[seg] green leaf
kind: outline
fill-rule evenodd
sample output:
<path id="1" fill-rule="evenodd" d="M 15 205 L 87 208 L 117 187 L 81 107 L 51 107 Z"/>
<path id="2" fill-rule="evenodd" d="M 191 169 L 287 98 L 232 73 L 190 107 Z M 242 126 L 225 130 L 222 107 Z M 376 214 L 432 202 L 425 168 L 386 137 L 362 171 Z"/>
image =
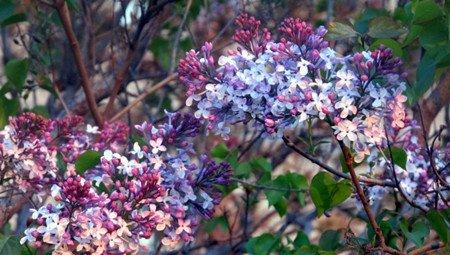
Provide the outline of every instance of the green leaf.
<path id="1" fill-rule="evenodd" d="M 375 17 L 384 16 L 389 16 L 389 12 L 388 12 L 384 9 L 383 9 L 366 8 L 360 15 L 356 20 L 354 26 L 357 32 L 361 34 L 365 34 L 368 30 L 370 20 L 374 19 Z"/>
<path id="2" fill-rule="evenodd" d="M 293 243 L 293 244 L 295 248 L 299 248 L 303 246 L 304 245 L 309 245 L 310 243 L 308 236 L 302 231 L 298 231 L 295 239 Z"/>
<path id="3" fill-rule="evenodd" d="M 343 154 L 342 153 L 339 157 L 339 159 L 342 171 L 345 173 L 348 173 L 349 171 L 349 169 L 346 162 L 345 158 Z"/>
<path id="4" fill-rule="evenodd" d="M 339 231 L 333 230 L 325 230 L 327 231 L 323 232 L 319 242 L 319 245 L 322 249 L 330 251 L 333 251 L 340 247 L 340 237 L 341 235 Z"/>
<path id="5" fill-rule="evenodd" d="M 77 173 L 81 175 L 87 170 L 92 168 L 99 164 L 100 163 L 101 153 L 97 151 L 88 150 L 81 154 L 75 162 L 75 168 Z"/>
<path id="6" fill-rule="evenodd" d="M 250 162 L 242 162 L 244 163 L 239 163 L 235 169 L 234 173 L 236 177 L 249 178 L 251 173 L 253 169 L 252 164 L 251 166 Z"/>
<path id="7" fill-rule="evenodd" d="M 444 218 L 438 211 L 434 210 L 430 210 L 426 215 L 426 216 L 432 227 L 437 233 L 441 239 L 444 243 L 448 243 L 449 235 L 449 231 L 448 226 Z"/>
<path id="8" fill-rule="evenodd" d="M 65 0 L 65 1 L 70 9 L 73 10 L 78 11 L 79 9 L 79 7 L 76 0 Z"/>
<path id="9" fill-rule="evenodd" d="M 294 191 L 301 190 L 307 190 L 308 186 L 307 179 L 302 175 L 295 173 L 289 172 L 283 175 L 280 175 L 272 181 L 269 180 L 263 183 L 264 185 L 275 188 L 273 189 L 265 189 L 264 192 L 269 203 L 269 205 L 273 205 L 281 217 L 285 214 L 287 210 L 287 200 Z M 297 195 L 300 201 L 303 199 L 303 192 L 298 192 Z"/>
<path id="10" fill-rule="evenodd" d="M 420 246 L 423 245 L 425 237 L 429 235 L 430 230 L 428 226 L 421 220 L 415 222 L 412 227 L 411 231 L 410 232 L 408 228 L 408 224 L 405 219 L 400 223 L 400 228 L 403 233 L 407 239 L 413 242 L 416 246 Z"/>
<path id="11" fill-rule="evenodd" d="M 302 189 L 307 190 L 308 188 L 308 182 L 306 177 L 302 175 L 295 173 L 289 172 L 283 175 L 287 176 L 286 177 L 290 185 L 290 188 L 295 189 Z"/>
<path id="12" fill-rule="evenodd" d="M 421 26 L 425 28 L 420 32 L 419 39 L 420 44 L 427 50 L 431 50 L 431 51 L 435 50 L 436 46 L 448 46 L 448 23 L 443 19 L 437 19 L 421 24 Z"/>
<path id="13" fill-rule="evenodd" d="M 56 155 L 56 164 L 58 168 L 59 172 L 63 174 L 64 173 L 67 171 L 67 165 L 63 158 L 63 156 L 59 151 Z"/>
<path id="14" fill-rule="evenodd" d="M 150 49 L 153 53 L 155 55 L 155 59 L 159 61 L 161 65 L 165 68 L 168 68 L 170 63 L 170 54 L 167 53 L 171 51 L 170 50 L 169 46 L 171 46 L 171 44 L 168 39 L 164 38 L 160 36 L 153 39 L 150 45 Z"/>
<path id="15" fill-rule="evenodd" d="M 42 105 L 37 105 L 31 109 L 31 113 L 32 112 L 45 117 L 48 118 L 50 118 L 50 115 L 48 111 L 46 106 Z"/>
<path id="16" fill-rule="evenodd" d="M 403 43 L 404 46 L 406 46 L 410 44 L 417 38 L 418 38 L 421 33 L 423 29 L 423 27 L 418 25 L 412 25 L 409 30 L 409 32 L 405 39 Z"/>
<path id="17" fill-rule="evenodd" d="M 21 246 L 19 240 L 20 239 L 16 236 L 5 236 L 0 234 L 0 255 L 19 255 L 21 252 Z"/>
<path id="18" fill-rule="evenodd" d="M 351 183 L 347 180 L 342 180 L 344 181 L 337 182 L 334 188 L 331 193 L 331 198 L 332 204 L 331 202 L 331 207 L 333 207 L 343 202 L 351 195 L 352 191 L 352 187 Z"/>
<path id="19" fill-rule="evenodd" d="M 26 21 L 27 17 L 25 13 L 18 13 L 13 15 L 3 20 L 0 24 L 2 27 L 17 23 L 21 22 Z"/>
<path id="20" fill-rule="evenodd" d="M 0 22 L 2 22 L 6 19 L 12 15 L 13 15 L 15 7 L 12 0 L 0 0 Z"/>
<path id="21" fill-rule="evenodd" d="M 391 147 L 392 157 L 391 161 L 392 160 L 394 164 L 404 169 L 406 169 L 407 157 L 406 151 L 401 148 L 395 147 Z M 387 148 L 383 150 L 384 155 L 389 158 L 391 157 L 389 150 L 389 148 Z"/>
<path id="22" fill-rule="evenodd" d="M 318 216 L 320 216 L 327 210 L 343 202 L 351 195 L 352 191 L 352 186 L 346 179 L 337 183 L 329 173 L 321 172 L 316 174 L 312 180 L 310 187 L 310 192 L 312 200 L 316 207 Z"/>
<path id="23" fill-rule="evenodd" d="M 280 201 L 287 192 L 288 191 L 283 191 L 268 189 L 266 189 L 265 192 L 266 197 L 269 203 L 269 205 L 274 205 Z M 285 175 L 281 175 L 271 182 L 269 186 L 274 187 L 272 188 L 287 189 L 289 188 L 289 183 Z"/>
<path id="24" fill-rule="evenodd" d="M 441 60 L 447 57 L 450 52 L 450 47 L 444 46 L 440 47 L 435 47 L 435 49 L 426 51 L 418 66 L 416 73 L 416 82 L 412 87 L 408 88 L 406 92 L 408 96 L 408 103 L 411 105 L 415 104 L 428 89 L 430 88 L 434 81 L 436 66 Z"/>
<path id="25" fill-rule="evenodd" d="M 217 158 L 221 159 L 225 159 L 229 154 L 230 152 L 226 146 L 225 144 L 221 143 L 217 145 L 211 150 L 211 156 Z"/>
<path id="26" fill-rule="evenodd" d="M 414 7 L 414 11 L 413 9 L 414 14 L 413 23 L 417 24 L 429 21 L 434 19 L 442 15 L 442 12 L 439 6 L 432 0 L 426 0 L 422 1 L 416 3 Z"/>
<path id="27" fill-rule="evenodd" d="M 261 255 L 265 255 L 270 254 L 271 251 L 275 249 L 278 244 L 279 240 L 279 238 L 273 235 L 268 233 L 265 233 L 261 235 L 250 239 L 245 246 L 247 252 L 251 254 Z"/>
<path id="28" fill-rule="evenodd" d="M 330 23 L 326 37 L 329 40 L 340 40 L 355 37 L 357 36 L 357 32 L 350 26 L 346 24 L 337 22 L 333 22 L 331 23 Z"/>
<path id="29" fill-rule="evenodd" d="M 407 30 L 391 18 L 389 17 L 378 17 L 369 22 L 369 30 L 367 34 L 372 37 L 375 38 L 390 38 L 397 37 L 401 35 L 406 32 L 407 32 Z"/>
<path id="30" fill-rule="evenodd" d="M 229 227 L 229 223 L 227 219 L 223 214 L 222 216 L 216 217 L 213 218 L 205 222 L 204 221 L 203 227 L 206 232 L 209 233 L 213 232 L 218 226 L 224 231 L 226 231 Z"/>
<path id="31" fill-rule="evenodd" d="M 260 169 L 264 171 L 265 172 L 271 172 L 273 168 L 272 167 L 271 163 L 265 158 L 261 157 L 259 157 L 250 161 L 251 165 L 256 169 Z"/>
<path id="32" fill-rule="evenodd" d="M 278 213 L 280 217 L 284 216 L 286 214 L 287 210 L 287 201 L 284 197 L 280 200 L 275 204 L 274 203 L 274 207 Z"/>
<path id="33" fill-rule="evenodd" d="M 26 59 L 18 60 L 20 59 L 13 59 L 8 62 L 5 67 L 5 73 L 8 79 L 8 81 L 15 85 L 15 86 L 20 93 L 21 89 L 22 91 L 23 85 L 27 76 L 29 64 L 28 60 Z"/>
<path id="34" fill-rule="evenodd" d="M 236 169 L 239 165 L 238 160 L 237 162 L 238 155 L 238 151 L 239 150 L 235 149 L 232 151 L 229 150 L 225 144 L 222 143 L 217 145 L 211 150 L 211 156 L 218 159 L 223 160 L 229 163 L 233 169 L 237 170 Z"/>
<path id="35" fill-rule="evenodd" d="M 403 56 L 403 52 L 402 47 L 398 42 L 392 39 L 377 39 L 376 41 L 371 44 L 370 49 L 375 49 L 382 45 L 383 45 L 391 49 L 392 50 L 394 55 L 398 57 L 402 57 Z"/>
<path id="36" fill-rule="evenodd" d="M 20 104 L 18 99 L 8 99 L 4 96 L 0 96 L 0 130 L 4 128 L 7 125 L 9 121 L 9 117 L 12 116 L 16 115 L 19 111 Z"/>

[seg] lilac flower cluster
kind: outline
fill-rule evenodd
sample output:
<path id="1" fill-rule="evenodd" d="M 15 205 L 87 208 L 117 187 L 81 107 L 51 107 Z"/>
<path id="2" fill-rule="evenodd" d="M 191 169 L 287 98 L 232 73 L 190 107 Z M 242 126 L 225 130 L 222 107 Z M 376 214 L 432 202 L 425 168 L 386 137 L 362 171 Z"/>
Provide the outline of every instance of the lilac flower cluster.
<path id="1" fill-rule="evenodd" d="M 33 113 L 28 112 L 15 117 L 10 118 L 9 124 L 0 133 L 0 171 L 3 189 L 14 188 L 18 188 L 23 192 L 36 192 L 40 195 L 45 195 L 48 189 L 46 187 L 56 181 L 58 176 L 57 155 L 59 152 L 66 163 L 73 163 L 78 156 L 83 152 L 89 149 L 96 150 L 102 150 L 106 148 L 110 148 L 116 151 L 125 144 L 128 134 L 128 127 L 122 123 L 118 123 L 114 125 L 106 124 L 106 128 L 100 132 L 98 128 L 89 126 L 85 129 L 82 118 L 78 116 L 68 116 L 59 120 L 49 120 Z"/>
<path id="2" fill-rule="evenodd" d="M 145 144 L 134 143 L 133 148 L 124 155 L 108 150 L 104 151 L 100 164 L 80 177 L 74 173 L 53 185 L 51 194 L 54 202 L 44 206 L 33 212 L 34 225 L 26 230 L 23 241 L 38 247 L 45 244 L 54 245 L 54 254 L 129 254 L 141 249 L 140 239 L 147 239 L 159 232 L 162 236 L 162 245 L 173 246 L 181 242 L 190 242 L 193 238 L 194 230 L 202 218 L 212 216 L 215 206 L 220 202 L 221 192 L 218 186 L 230 183 L 231 169 L 226 163 L 216 164 L 203 155 L 197 157 L 192 147 L 191 139 L 198 135 L 201 123 L 190 114 L 168 113 L 168 121 L 159 125 L 144 123 L 135 128 L 142 133 Z"/>
<path id="3" fill-rule="evenodd" d="M 414 123 L 407 113 L 405 103 L 407 99 L 404 93 L 406 86 L 400 70 L 401 60 L 393 56 L 392 50 L 382 46 L 377 50 L 360 52 L 342 57 L 330 47 L 324 39 L 327 30 L 322 26 L 314 30 L 311 25 L 298 19 L 288 18 L 281 24 L 279 31 L 282 37 L 278 42 L 271 40 L 268 31 L 260 28 L 260 22 L 247 15 L 237 18 L 237 25 L 241 27 L 233 38 L 242 46 L 219 57 L 217 64 L 211 54 L 212 44 L 206 43 L 198 53 L 192 50 L 186 54 L 186 58 L 180 61 L 179 70 L 180 81 L 187 87 L 187 105 L 195 105 L 195 116 L 207 124 L 208 130 L 227 138 L 230 133 L 230 127 L 237 123 L 252 124 L 257 130 L 264 130 L 266 135 L 281 137 L 285 130 L 307 121 L 322 120 L 329 124 L 337 140 L 344 142 L 354 153 L 354 158 L 357 163 L 380 156 L 380 152 L 387 147 L 388 142 L 395 145 L 408 141 L 403 134 L 414 129 Z M 411 191 L 413 187 L 412 182 L 424 181 L 423 179 L 409 178 L 411 169 L 403 169 L 404 173 L 398 175 L 402 186 L 409 186 L 404 190 Z M 407 148 L 409 157 L 408 161 L 415 165 L 419 164 L 413 150 Z M 389 168 L 383 167 L 384 171 L 379 177 L 392 180 L 393 176 L 387 173 Z M 429 173 L 428 177 L 432 183 L 436 177 Z M 425 192 L 430 199 L 436 194 Z M 425 168 L 428 173 L 432 170 Z"/>

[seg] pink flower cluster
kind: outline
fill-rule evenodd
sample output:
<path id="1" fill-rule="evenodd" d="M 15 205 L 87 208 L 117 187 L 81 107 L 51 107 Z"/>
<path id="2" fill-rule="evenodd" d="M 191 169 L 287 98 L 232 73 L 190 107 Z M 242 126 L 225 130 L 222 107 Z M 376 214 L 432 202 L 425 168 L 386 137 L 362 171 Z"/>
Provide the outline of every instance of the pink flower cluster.
<path id="1" fill-rule="evenodd" d="M 90 127 L 86 130 L 82 118 L 78 116 L 68 116 L 60 120 L 50 120 L 30 112 L 26 112 L 16 117 L 11 117 L 8 125 L 0 133 L 0 172 L 3 180 L 2 185 L 2 189 L 14 188 L 18 188 L 25 193 L 31 191 L 44 195 L 47 191 L 46 186 L 50 185 L 56 181 L 58 176 L 59 171 L 57 165 L 57 155 L 60 154 L 65 162 L 69 163 L 73 163 L 80 154 L 89 149 L 94 150 L 102 150 L 106 148 L 110 148 L 116 151 L 126 143 L 128 135 L 128 127 L 122 123 L 118 123 L 113 125 L 107 124 L 105 129 L 100 132 L 94 127 Z"/>
<path id="2" fill-rule="evenodd" d="M 180 81 L 188 88 L 186 105 L 194 105 L 196 117 L 206 123 L 208 130 L 227 138 L 233 125 L 237 123 L 251 124 L 257 129 L 264 131 L 266 136 L 281 137 L 286 129 L 293 128 L 307 121 L 324 121 L 329 125 L 337 140 L 343 142 L 353 150 L 355 162 L 360 163 L 364 161 L 368 163 L 381 157 L 389 161 L 388 156 L 381 153 L 389 144 L 401 147 L 407 140 L 404 134 L 409 133 L 416 128 L 408 113 L 405 103 L 407 99 L 404 92 L 407 87 L 400 69 L 402 61 L 394 56 L 391 50 L 383 46 L 373 51 L 365 51 L 345 56 L 341 56 L 328 46 L 324 38 L 327 29 L 320 27 L 314 30 L 311 25 L 298 19 L 286 18 L 279 28 L 282 38 L 277 42 L 268 37 L 254 36 L 264 34 L 266 30 L 260 28 L 260 22 L 246 14 L 238 18 L 237 22 L 240 27 L 235 36 L 236 42 L 243 47 L 219 57 L 217 63 L 211 55 L 212 45 L 208 43 L 198 52 L 191 50 L 180 63 L 179 69 Z M 426 191 L 421 191 L 428 199 L 420 199 L 422 206 L 428 206 L 437 195 L 431 191 L 439 188 L 438 178 L 429 167 L 425 167 L 430 184 Z M 412 182 L 419 182 L 425 179 L 409 178 L 411 169 L 402 169 L 406 172 L 398 175 L 402 186 L 408 185 L 405 192 L 413 198 L 415 194 Z M 382 174 L 375 177 L 394 180 L 394 176 L 384 164 Z M 413 161 L 413 165 L 418 165 L 416 153 L 406 148 L 408 160 Z M 262 45 L 254 43 L 257 38 L 267 38 Z M 373 171 L 367 171 L 367 175 L 372 175 Z M 449 195 L 446 190 L 443 195 Z"/>
<path id="3" fill-rule="evenodd" d="M 134 143 L 133 148 L 123 155 L 109 150 L 104 151 L 98 166 L 89 170 L 81 177 L 72 170 L 70 175 L 53 185 L 51 195 L 54 201 L 33 212 L 34 225 L 26 230 L 23 241 L 38 247 L 47 244 L 54 245 L 55 254 L 130 254 L 143 248 L 139 240 L 150 238 L 158 232 L 162 235 L 162 244 L 169 246 L 193 240 L 194 231 L 201 219 L 211 217 L 214 211 L 214 206 L 220 202 L 221 192 L 217 185 L 229 184 L 231 173 L 229 166 L 225 163 L 217 164 L 202 155 L 197 156 L 192 147 L 191 139 L 198 135 L 201 123 L 191 115 L 169 112 L 167 122 L 159 125 L 154 125 L 146 122 L 136 127 L 143 135 L 144 144 Z"/>

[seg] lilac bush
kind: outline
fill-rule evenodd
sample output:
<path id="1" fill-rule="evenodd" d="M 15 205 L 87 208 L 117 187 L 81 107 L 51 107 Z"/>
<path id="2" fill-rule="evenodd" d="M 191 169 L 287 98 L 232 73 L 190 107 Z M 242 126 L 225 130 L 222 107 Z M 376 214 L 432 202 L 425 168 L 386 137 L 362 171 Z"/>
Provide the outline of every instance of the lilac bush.
<path id="1" fill-rule="evenodd" d="M 191 140 L 199 134 L 200 122 L 189 114 L 168 113 L 167 123 L 156 125 L 145 122 L 135 127 L 143 135 L 146 145 L 134 144 L 132 150 L 121 153 L 116 152 L 111 148 L 104 151 L 98 165 L 82 174 L 78 173 L 69 162 L 67 174 L 57 178 L 51 188 L 52 201 L 33 211 L 33 225 L 26 230 L 21 242 L 27 242 L 36 247 L 44 245 L 54 245 L 54 254 L 128 254 L 141 249 L 140 239 L 149 239 L 156 232 L 163 234 L 162 245 L 173 246 L 179 243 L 192 241 L 195 230 L 202 218 L 211 218 L 215 207 L 221 200 L 221 192 L 217 185 L 225 185 L 229 183 L 231 174 L 228 164 L 224 163 L 217 164 L 204 155 L 199 155 L 193 150 Z M 94 143 L 99 148 L 104 148 Z"/>
<path id="2" fill-rule="evenodd" d="M 395 57 L 392 50 L 382 45 L 375 49 L 342 55 L 335 51 L 325 39 L 328 30 L 321 26 L 316 29 L 310 24 L 297 18 L 286 18 L 280 25 L 277 34 L 273 34 L 254 17 L 243 13 L 236 20 L 237 29 L 233 37 L 238 46 L 215 60 L 212 43 L 206 42 L 199 51 L 191 50 L 180 61 L 177 73 L 168 72 L 170 76 L 151 87 L 155 91 L 177 77 L 186 89 L 186 105 L 192 107 L 194 113 L 167 112 L 164 120 L 134 126 L 133 131 L 128 125 L 117 120 L 152 92 L 148 90 L 115 115 L 110 116 L 129 67 L 127 63 L 118 75 L 103 117 L 98 111 L 96 99 L 90 90 L 90 77 L 82 78 L 89 109 L 99 127 L 84 123 L 83 117 L 69 114 L 61 119 L 48 119 L 29 112 L 10 118 L 7 126 L 0 133 L 0 205 L 13 206 L 12 198 L 21 197 L 28 199 L 34 208 L 20 242 L 32 254 L 31 246 L 40 253 L 51 249 L 53 254 L 133 254 L 148 251 L 148 240 L 153 238 L 158 254 L 162 246 L 168 249 L 179 247 L 181 253 L 189 250 L 202 221 L 228 228 L 229 240 L 213 241 L 225 243 L 230 252 L 238 253 L 242 251 L 258 254 L 256 246 L 260 245 L 266 253 L 276 250 L 288 254 L 320 254 L 338 249 L 328 247 L 327 238 L 340 239 L 329 232 L 324 232 L 318 246 L 310 243 L 308 237 L 300 231 L 307 228 L 295 214 L 288 211 L 288 203 L 297 198 L 295 210 L 305 205 L 305 193 L 309 191 L 311 199 L 316 206 L 312 213 L 313 217 L 329 214 L 331 208 L 343 202 L 353 194 L 367 218 L 367 233 L 356 238 L 348 225 L 345 241 L 350 249 L 357 247 L 366 253 L 377 252 L 402 255 L 413 250 L 408 245 L 411 240 L 417 248 L 411 255 L 441 248 L 447 241 L 446 220 L 439 213 L 449 208 L 449 181 L 450 143 L 444 148 L 435 145 L 440 132 L 428 146 L 426 132 L 413 117 L 407 103 L 407 77 L 400 59 Z M 292 172 L 271 174 L 271 163 L 262 157 L 242 161 L 242 157 L 260 137 L 268 139 L 283 139 L 287 146 L 336 176 L 321 172 L 314 176 L 310 182 L 301 174 Z M 341 149 L 343 154 L 342 171 L 335 170 L 314 157 L 314 147 L 310 156 L 288 138 L 288 133 L 307 128 L 312 142 L 312 127 L 316 124 L 327 127 L 327 133 Z M 384 220 L 371 206 L 394 194 L 396 211 L 390 219 L 397 217 L 398 194 L 411 206 L 425 213 L 441 240 L 436 241 L 428 226 L 421 225 L 423 219 L 401 215 L 397 219 L 404 237 L 400 248 L 388 239 L 394 230 L 381 229 Z M 212 133 L 226 139 L 232 136 L 235 124 L 243 124 L 260 134 L 244 148 L 240 145 L 234 150 L 219 145 L 212 154 L 218 162 L 194 148 L 194 139 Z M 274 236 L 266 233 L 252 238 L 260 224 L 249 222 L 250 208 L 262 189 L 268 201 L 285 221 Z M 233 181 L 243 186 L 245 213 L 240 227 L 229 225 L 227 211 L 216 218 L 215 207 L 224 199 L 223 187 Z M 300 230 L 294 241 L 282 238 L 288 226 L 295 223 Z M 19 210 L 0 219 L 3 225 Z M 59 16 L 63 18 L 65 2 L 61 1 Z M 315 199 L 327 196 L 318 207 Z M 135 38 L 139 39 L 142 27 L 138 27 Z M 169 64 L 176 62 L 176 49 Z M 143 18 L 155 11 L 149 7 Z M 231 167 L 229 163 L 237 170 L 233 179 Z M 3 101 L 12 102 L 10 93 Z M 251 232 L 248 227 L 253 223 L 257 225 Z M 246 179 L 257 178 L 255 184 Z M 130 52 L 136 45 L 131 41 Z M 188 3 L 184 22 L 190 7 Z"/>
<path id="3" fill-rule="evenodd" d="M 308 121 L 323 121 L 327 123 L 338 141 L 351 148 L 355 163 L 367 162 L 368 166 L 364 174 L 372 178 L 398 182 L 400 191 L 405 193 L 406 198 L 425 209 L 438 203 L 438 208 L 448 208 L 448 191 L 434 192 L 442 185 L 435 172 L 443 168 L 450 158 L 450 150 L 446 149 L 435 149 L 433 155 L 428 155 L 418 142 L 417 133 L 420 128 L 407 111 L 405 91 L 407 85 L 403 77 L 400 59 L 395 57 L 390 49 L 382 46 L 373 51 L 367 51 L 341 56 L 329 46 L 324 37 L 327 31 L 323 26 L 314 30 L 311 25 L 299 19 L 289 18 L 285 19 L 279 29 L 281 38 L 276 41 L 271 39 L 267 29 L 260 29 L 260 22 L 245 14 L 238 18 L 236 23 L 240 28 L 233 37 L 240 46 L 235 50 L 231 50 L 216 61 L 211 55 L 212 43 L 206 43 L 199 52 L 189 51 L 179 65 L 180 80 L 187 88 L 187 105 L 193 105 L 196 117 L 206 123 L 208 130 L 227 138 L 231 131 L 230 127 L 237 123 L 244 123 L 264 132 L 266 136 L 282 137 L 285 131 Z M 395 165 L 395 171 L 391 171 L 392 161 L 387 149 L 392 147 L 402 148 L 406 151 L 407 163 L 403 166 Z M 370 201 L 382 199 L 389 187 L 367 187 Z M 441 170 L 439 176 L 448 182 L 450 178 L 447 172 Z"/>

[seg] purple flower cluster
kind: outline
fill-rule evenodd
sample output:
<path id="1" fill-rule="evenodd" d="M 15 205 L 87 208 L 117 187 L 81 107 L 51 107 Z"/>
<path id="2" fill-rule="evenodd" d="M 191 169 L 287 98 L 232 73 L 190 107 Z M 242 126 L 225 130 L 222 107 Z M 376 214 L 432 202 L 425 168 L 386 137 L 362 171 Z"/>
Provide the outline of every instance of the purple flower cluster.
<path id="1" fill-rule="evenodd" d="M 406 108 L 405 103 L 407 99 L 404 93 L 406 85 L 402 78 L 400 59 L 393 56 L 392 51 L 383 46 L 373 51 L 368 51 L 342 56 L 329 47 L 324 38 L 326 30 L 323 26 L 314 30 L 311 25 L 298 19 L 288 18 L 282 23 L 279 30 L 282 37 L 278 42 L 271 40 L 269 36 L 262 36 L 266 30 L 260 28 L 260 22 L 246 14 L 238 18 L 237 22 L 240 27 L 234 37 L 237 43 L 243 47 L 219 57 L 217 63 L 211 55 L 212 45 L 207 42 L 198 53 L 192 50 L 180 62 L 179 70 L 180 80 L 187 88 L 187 105 L 194 105 L 196 117 L 206 123 L 208 130 L 227 138 L 230 132 L 230 127 L 237 123 L 251 124 L 258 130 L 264 130 L 266 136 L 281 137 L 287 128 L 292 128 L 306 121 L 324 121 L 328 123 L 337 140 L 341 141 L 351 148 L 357 163 L 381 157 L 388 161 L 388 155 L 380 155 L 390 142 L 396 146 L 403 144 L 409 139 L 404 134 L 415 128 Z M 402 169 L 406 172 L 398 175 L 402 185 L 408 185 L 407 191 L 413 190 L 409 179 L 411 169 Z M 414 154 L 406 145 L 408 159 L 419 165 Z M 392 180 L 393 176 L 385 173 L 390 169 L 383 166 L 383 174 L 376 176 Z M 426 193 L 430 199 L 437 195 L 429 191 L 437 188 L 430 185 Z M 436 176 L 428 174 L 429 182 L 436 182 Z M 413 182 L 421 181 L 414 177 Z M 414 192 L 406 193 L 413 197 Z M 368 170 L 367 175 L 374 174 Z"/>
<path id="2" fill-rule="evenodd" d="M 215 206 L 220 202 L 221 192 L 218 186 L 229 184 L 231 173 L 230 168 L 226 163 L 216 164 L 203 155 L 197 157 L 192 147 L 192 138 L 198 135 L 201 123 L 190 114 L 168 113 L 167 122 L 157 125 L 145 122 L 135 128 L 142 133 L 145 144 L 134 143 L 132 150 L 122 155 L 110 150 L 104 151 L 99 165 L 80 176 L 74 173 L 63 180 L 53 185 L 51 194 L 55 202 L 44 206 L 33 212 L 34 225 L 26 230 L 23 240 L 35 246 L 46 244 L 54 245 L 56 254 L 128 254 L 141 249 L 140 239 L 148 239 L 158 232 L 162 235 L 162 244 L 169 246 L 193 240 L 194 230 L 202 218 L 212 216 Z"/>

